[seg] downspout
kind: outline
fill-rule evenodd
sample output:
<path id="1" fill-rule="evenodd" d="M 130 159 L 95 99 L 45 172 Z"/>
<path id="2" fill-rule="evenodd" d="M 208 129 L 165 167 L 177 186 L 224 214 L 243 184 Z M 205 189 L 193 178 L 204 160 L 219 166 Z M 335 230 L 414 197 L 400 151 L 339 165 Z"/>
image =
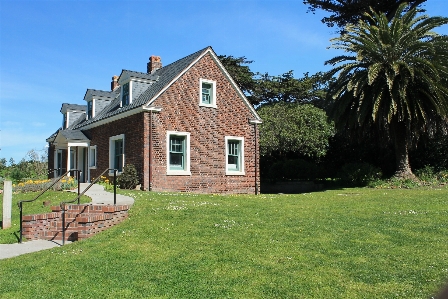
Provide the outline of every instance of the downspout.
<path id="1" fill-rule="evenodd" d="M 152 161 L 152 157 L 153 145 L 152 147 L 153 142 L 152 137 L 153 117 L 153 112 L 161 112 L 162 108 L 158 107 L 148 106 L 150 107 L 143 107 L 143 110 L 148 111 L 149 111 L 150 115 L 149 128 L 149 156 L 148 154 L 149 163 L 148 167 L 149 167 L 148 171 L 149 183 L 148 187 L 149 191 L 153 190 L 152 189 L 152 173 L 153 173 L 152 169 L 153 165 Z"/>
<path id="2" fill-rule="evenodd" d="M 261 124 L 262 122 L 261 120 L 255 119 L 253 120 L 249 120 L 249 123 L 254 125 L 254 135 L 255 133 L 254 140 L 254 153 L 255 157 L 254 161 L 255 161 L 254 169 L 255 175 L 254 173 L 255 179 L 255 195 L 258 195 L 259 188 L 258 181 L 258 156 L 258 149 L 257 128 L 257 124 Z"/>
<path id="3" fill-rule="evenodd" d="M 152 182 L 152 142 L 152 116 L 153 112 L 151 109 L 150 114 L 149 133 L 149 166 L 148 164 L 149 169 L 148 174 L 149 178 L 148 187 L 148 191 L 150 191 L 153 189 L 151 188 Z"/>

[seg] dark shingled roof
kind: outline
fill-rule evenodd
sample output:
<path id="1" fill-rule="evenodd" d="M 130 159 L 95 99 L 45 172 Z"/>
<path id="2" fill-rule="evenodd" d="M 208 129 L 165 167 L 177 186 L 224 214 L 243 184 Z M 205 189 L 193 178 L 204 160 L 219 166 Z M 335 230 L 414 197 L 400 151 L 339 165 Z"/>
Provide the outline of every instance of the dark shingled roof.
<path id="1" fill-rule="evenodd" d="M 61 130 L 60 133 L 68 140 L 89 141 L 89 139 L 79 130 L 71 130 L 67 129 L 65 130 Z"/>
<path id="2" fill-rule="evenodd" d="M 187 56 L 168 65 L 157 70 L 151 74 L 147 74 L 123 70 L 129 72 L 136 76 L 141 76 L 145 75 L 147 79 L 156 80 L 146 91 L 141 94 L 137 99 L 133 99 L 132 103 L 124 107 L 120 107 L 120 98 L 118 95 L 111 103 L 92 119 L 84 121 L 73 127 L 75 129 L 81 128 L 85 126 L 93 123 L 136 108 L 141 107 L 147 103 L 156 95 L 161 91 L 177 76 L 206 51 L 212 47 L 207 47 Z"/>
<path id="3" fill-rule="evenodd" d="M 154 73 L 151 73 L 151 74 L 139 72 L 128 70 L 123 69 L 121 74 L 120 77 L 124 75 L 122 74 L 127 74 L 131 77 L 154 81 L 157 80 L 158 76 Z"/>
<path id="4" fill-rule="evenodd" d="M 61 113 L 63 109 L 64 111 L 64 107 L 67 110 L 84 111 L 88 110 L 86 105 L 82 105 L 74 104 L 63 103 L 61 109 Z"/>
<path id="5" fill-rule="evenodd" d="M 93 96 L 97 96 L 111 98 L 115 98 L 118 94 L 118 92 L 114 91 L 106 91 L 91 89 L 87 89 L 87 90 L 85 95 L 90 91 Z"/>

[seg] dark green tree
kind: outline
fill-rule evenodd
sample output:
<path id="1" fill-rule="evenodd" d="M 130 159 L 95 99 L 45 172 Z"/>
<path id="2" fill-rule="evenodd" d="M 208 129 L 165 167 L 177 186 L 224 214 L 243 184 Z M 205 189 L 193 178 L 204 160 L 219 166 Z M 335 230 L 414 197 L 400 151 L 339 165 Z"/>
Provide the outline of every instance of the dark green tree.
<path id="1" fill-rule="evenodd" d="M 297 157 L 313 157 L 315 158 L 324 156 L 328 147 L 328 143 L 329 137 L 333 135 L 334 127 L 332 123 L 328 122 L 326 113 L 321 109 L 309 104 L 304 104 L 280 102 L 274 104 L 264 105 L 259 108 L 258 112 L 263 121 L 260 127 L 260 150 L 262 155 L 273 155 L 279 157 L 286 157 L 292 153 Z"/>
<path id="2" fill-rule="evenodd" d="M 380 14 L 373 12 L 364 14 L 366 21 L 362 20 L 356 25 L 347 25 L 345 29 L 346 33 L 333 40 L 333 48 L 340 49 L 352 54 L 335 57 L 325 64 L 338 65 L 329 72 L 329 77 L 338 74 L 336 82 L 330 86 L 329 94 L 334 102 L 330 113 L 334 120 L 338 129 L 362 134 L 374 130 L 385 140 L 390 140 L 394 146 L 396 165 L 395 176 L 403 178 L 414 178 L 410 167 L 408 154 L 410 146 L 414 144 L 418 136 L 423 132 L 434 132 L 437 126 L 436 119 L 440 120 L 439 124 L 446 124 L 448 113 L 448 89 L 446 84 L 448 73 L 448 37 L 438 35 L 431 30 L 448 22 L 448 18 L 419 15 L 417 9 L 413 8 L 405 12 L 406 4 L 401 4 L 390 23 L 385 13 Z"/>
<path id="3" fill-rule="evenodd" d="M 323 73 L 318 73 L 310 76 L 308 73 L 305 73 L 303 78 L 295 79 L 292 71 L 290 71 L 278 76 L 273 76 L 266 73 L 255 73 L 250 70 L 249 66 L 253 61 L 249 60 L 245 57 L 237 57 L 221 55 L 218 57 L 229 73 L 243 92 L 252 105 L 256 106 L 279 102 L 312 103 L 318 106 L 322 106 L 324 102 L 325 97 L 328 86 L 328 80 L 324 77 Z"/>
<path id="4" fill-rule="evenodd" d="M 364 14 L 370 12 L 370 8 L 379 13 L 384 13 L 389 21 L 394 16 L 399 6 L 403 3 L 409 3 L 409 9 L 416 8 L 427 0 L 303 0 L 303 4 L 308 5 L 308 11 L 313 13 L 318 9 L 324 10 L 332 14 L 328 17 L 324 17 L 321 21 L 329 27 L 333 27 L 336 26 L 342 29 L 348 24 L 356 24 L 361 19 L 367 20 L 364 16 Z"/>

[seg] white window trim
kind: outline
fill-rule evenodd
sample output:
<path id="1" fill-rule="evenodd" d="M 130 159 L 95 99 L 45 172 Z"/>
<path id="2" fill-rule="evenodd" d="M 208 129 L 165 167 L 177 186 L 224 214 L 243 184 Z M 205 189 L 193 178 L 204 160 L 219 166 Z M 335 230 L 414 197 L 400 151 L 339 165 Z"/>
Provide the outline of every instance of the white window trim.
<path id="1" fill-rule="evenodd" d="M 89 169 L 96 169 L 97 167 L 97 146 L 95 145 L 89 147 L 88 157 Z M 94 153 L 94 165 L 91 166 L 92 162 L 92 150 Z"/>
<path id="2" fill-rule="evenodd" d="M 200 78 L 199 91 L 199 106 L 215 108 L 217 108 L 216 93 L 216 81 L 205 79 Z M 202 83 L 205 83 L 212 84 L 212 97 L 211 104 L 206 104 L 202 103 Z"/>
<path id="3" fill-rule="evenodd" d="M 121 91 L 120 89 L 121 94 L 120 95 L 121 99 L 120 103 L 120 107 L 124 107 L 123 104 L 123 86 L 128 83 L 129 83 L 129 103 L 128 105 L 132 104 L 132 80 L 128 81 L 130 82 L 126 82 L 121 85 Z"/>
<path id="4" fill-rule="evenodd" d="M 190 168 L 190 134 L 191 133 L 187 132 L 167 131 L 166 138 L 166 151 L 167 175 L 191 175 Z M 183 170 L 171 170 L 170 167 L 170 158 L 169 160 L 170 152 L 170 136 L 173 136 L 171 135 L 178 136 L 182 136 L 186 138 L 185 161 L 185 169 Z"/>
<path id="5" fill-rule="evenodd" d="M 245 175 L 245 171 L 244 152 L 244 137 L 229 136 L 225 136 L 225 163 L 226 175 Z M 239 171 L 232 171 L 228 170 L 228 141 L 232 141 L 233 140 L 237 141 L 241 144 L 240 159 L 240 163 L 241 167 Z"/>
<path id="6" fill-rule="evenodd" d="M 114 141 L 122 139 L 123 141 L 123 170 L 125 166 L 125 154 L 126 156 L 125 149 L 125 136 L 124 134 L 120 134 L 120 135 L 113 136 L 109 138 L 109 170 L 109 175 L 113 175 L 114 173 L 114 171 L 110 169 L 113 169 L 113 167 L 115 156 L 115 146 Z M 121 174 L 123 172 L 119 172 L 118 170 L 117 174 Z"/>

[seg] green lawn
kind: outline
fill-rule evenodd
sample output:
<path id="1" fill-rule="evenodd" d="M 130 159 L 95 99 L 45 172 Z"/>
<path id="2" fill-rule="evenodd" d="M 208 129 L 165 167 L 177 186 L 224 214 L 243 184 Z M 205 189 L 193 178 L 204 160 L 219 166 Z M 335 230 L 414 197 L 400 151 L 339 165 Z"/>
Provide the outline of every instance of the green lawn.
<path id="1" fill-rule="evenodd" d="M 58 206 L 63 201 L 70 201 L 76 199 L 78 193 L 74 193 L 66 191 L 47 191 L 34 202 L 27 202 L 23 203 L 23 215 L 27 215 L 51 212 L 51 206 Z M 21 193 L 13 194 L 12 199 L 12 205 L 11 228 L 2 230 L 0 225 L 0 244 L 4 244 L 17 243 L 19 234 L 18 233 L 20 229 L 20 214 L 17 203 L 21 200 L 31 200 L 41 193 L 39 192 L 30 192 L 26 193 Z M 3 196 L 2 194 L 0 204 L 0 221 L 2 220 L 3 206 Z M 81 203 L 91 202 L 91 199 L 86 196 L 81 197 Z M 50 201 L 50 205 L 46 206 L 42 205 L 44 201 Z"/>
<path id="2" fill-rule="evenodd" d="M 391 190 L 379 189 L 347 189 L 292 195 L 232 196 L 120 191 L 133 197 L 136 201 L 130 212 L 130 218 L 121 224 L 90 239 L 61 247 L 0 261 L 0 298 L 431 298 L 448 279 L 448 187 L 438 189 Z"/>

